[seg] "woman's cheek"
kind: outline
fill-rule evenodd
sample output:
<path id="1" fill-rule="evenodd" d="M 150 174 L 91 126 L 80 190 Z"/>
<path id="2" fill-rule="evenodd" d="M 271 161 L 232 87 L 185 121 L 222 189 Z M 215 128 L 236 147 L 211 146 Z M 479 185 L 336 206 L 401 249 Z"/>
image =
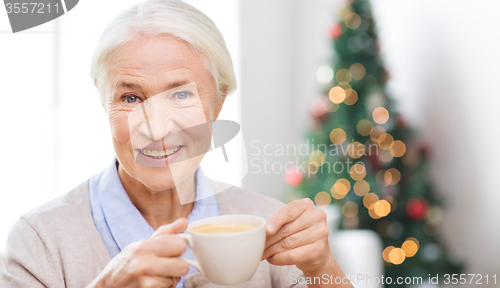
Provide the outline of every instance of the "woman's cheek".
<path id="1" fill-rule="evenodd" d="M 112 108 L 108 110 L 108 116 L 111 130 L 113 137 L 116 141 L 121 142 L 128 141 L 130 137 L 128 121 L 128 117 L 129 111 L 124 111 L 124 109 L 120 109 L 116 107 L 112 107 Z"/>
<path id="2" fill-rule="evenodd" d="M 209 122 L 213 117 L 214 104 L 214 100 L 211 98 L 215 97 L 211 95 L 208 96 L 200 97 L 201 107 L 203 111 L 204 116 L 206 121 Z"/>

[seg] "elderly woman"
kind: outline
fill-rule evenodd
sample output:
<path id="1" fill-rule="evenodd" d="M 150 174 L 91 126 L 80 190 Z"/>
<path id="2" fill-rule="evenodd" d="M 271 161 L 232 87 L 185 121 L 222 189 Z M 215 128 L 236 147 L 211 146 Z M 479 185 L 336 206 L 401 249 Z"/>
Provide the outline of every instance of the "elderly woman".
<path id="1" fill-rule="evenodd" d="M 221 183 L 205 177 L 198 165 L 210 146 L 212 122 L 216 120 L 227 95 L 236 89 L 232 61 L 219 30 L 207 16 L 182 1 L 172 0 L 148 0 L 124 11 L 105 28 L 94 55 L 91 72 L 105 111 L 108 115 L 116 157 L 107 169 L 84 182 L 68 193 L 22 216 L 10 230 L 2 278 L 3 287 L 210 287 L 217 287 L 179 257 L 194 258 L 184 240 L 175 234 L 184 232 L 190 221 L 223 214 L 255 214 L 267 219 L 266 247 L 257 271 L 250 280 L 234 287 L 264 288 L 269 287 L 315 287 L 352 286 L 346 282 L 336 285 L 324 280 L 344 276 L 331 254 L 328 243 L 328 231 L 324 212 L 317 209 L 309 199 L 300 199 L 285 206 L 279 201 L 234 186 L 219 193 Z"/>

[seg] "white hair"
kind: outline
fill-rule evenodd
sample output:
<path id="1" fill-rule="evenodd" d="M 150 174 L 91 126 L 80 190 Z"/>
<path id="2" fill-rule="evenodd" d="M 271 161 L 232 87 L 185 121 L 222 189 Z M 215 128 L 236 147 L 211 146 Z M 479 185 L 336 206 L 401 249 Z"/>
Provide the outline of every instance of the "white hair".
<path id="1" fill-rule="evenodd" d="M 203 59 L 205 67 L 212 73 L 216 86 L 217 100 L 220 101 L 224 91 L 228 95 L 236 91 L 236 78 L 234 73 L 232 60 L 222 35 L 211 19 L 194 7 L 180 0 L 146 0 L 123 11 L 108 24 L 101 35 L 91 61 L 91 76 L 99 92 L 102 104 L 104 102 L 106 69 L 113 54 L 116 50 L 126 43 L 141 35 L 153 36 L 164 35 L 169 35 L 184 41 Z"/>

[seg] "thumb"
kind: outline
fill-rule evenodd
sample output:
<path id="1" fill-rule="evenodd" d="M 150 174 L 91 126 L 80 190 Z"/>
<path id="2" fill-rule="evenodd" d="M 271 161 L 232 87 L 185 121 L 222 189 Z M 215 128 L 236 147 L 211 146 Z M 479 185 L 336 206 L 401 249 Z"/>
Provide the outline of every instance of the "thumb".
<path id="1" fill-rule="evenodd" d="M 186 218 L 180 218 L 169 224 L 163 225 L 158 228 L 151 237 L 152 238 L 159 235 L 181 233 L 185 231 L 188 225 L 188 222 Z"/>

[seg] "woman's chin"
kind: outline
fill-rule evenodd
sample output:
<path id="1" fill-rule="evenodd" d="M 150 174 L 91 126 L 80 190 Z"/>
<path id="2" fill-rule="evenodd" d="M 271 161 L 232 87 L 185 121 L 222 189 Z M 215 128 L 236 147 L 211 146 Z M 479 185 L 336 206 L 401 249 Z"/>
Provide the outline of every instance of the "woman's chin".
<path id="1" fill-rule="evenodd" d="M 176 185 L 175 181 L 170 177 L 161 177 L 152 179 L 150 176 L 146 176 L 143 180 L 143 184 L 151 190 L 154 191 L 159 192 L 170 189 L 174 188 Z"/>

